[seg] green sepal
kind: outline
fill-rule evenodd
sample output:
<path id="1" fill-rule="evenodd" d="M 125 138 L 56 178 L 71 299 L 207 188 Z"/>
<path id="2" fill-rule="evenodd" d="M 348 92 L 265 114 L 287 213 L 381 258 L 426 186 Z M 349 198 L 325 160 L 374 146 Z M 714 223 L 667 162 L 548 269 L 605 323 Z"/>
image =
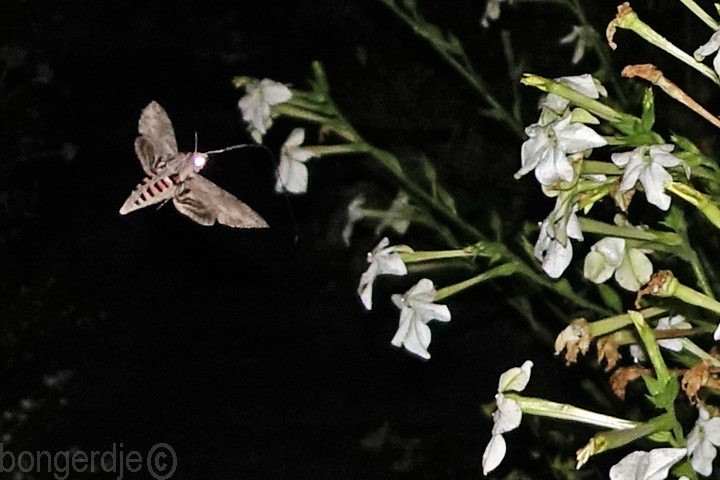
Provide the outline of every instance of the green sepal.
<path id="1" fill-rule="evenodd" d="M 642 103 L 641 125 L 645 131 L 649 132 L 651 131 L 655 121 L 654 99 L 654 95 L 652 87 L 648 87 L 645 91 Z"/>
<path id="2" fill-rule="evenodd" d="M 589 112 L 583 108 L 577 107 L 572 110 L 571 117 L 571 123 L 579 123 L 596 125 L 600 125 L 600 120 Z"/>
<path id="3" fill-rule="evenodd" d="M 646 386 L 651 395 L 645 395 L 653 405 L 660 409 L 671 409 L 680 390 L 678 378 L 672 375 L 664 385 L 660 380 L 649 376 L 642 376 Z"/>

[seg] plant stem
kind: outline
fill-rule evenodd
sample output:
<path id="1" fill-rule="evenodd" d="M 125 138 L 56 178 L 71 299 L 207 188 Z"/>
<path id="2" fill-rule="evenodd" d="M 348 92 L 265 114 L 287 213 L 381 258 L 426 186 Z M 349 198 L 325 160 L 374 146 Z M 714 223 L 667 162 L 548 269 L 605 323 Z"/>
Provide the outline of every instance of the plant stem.
<path id="1" fill-rule="evenodd" d="M 469 64 L 463 65 L 436 41 L 435 37 L 432 35 L 418 22 L 396 5 L 394 0 L 379 0 L 385 5 L 399 18 L 403 21 L 419 36 L 428 41 L 433 48 L 476 92 L 490 106 L 494 116 L 501 122 L 505 124 L 515 135 L 522 139 L 526 138 L 522 124 L 496 100 L 480 76 Z"/>
<path id="2" fill-rule="evenodd" d="M 713 30 L 718 30 L 720 27 L 716 21 L 706 12 L 693 0 L 680 0 L 684 5 L 702 21 L 709 27 Z"/>
<path id="3" fill-rule="evenodd" d="M 579 217 L 580 223 L 583 232 L 600 234 L 608 236 L 646 241 L 659 243 L 673 247 L 683 245 L 683 240 L 681 236 L 674 232 L 664 232 L 623 227 L 616 226 L 585 217 Z"/>
<path id="4" fill-rule="evenodd" d="M 437 290 L 437 292 L 434 300 L 439 301 L 462 291 L 476 284 L 492 279 L 512 275 L 517 271 L 517 266 L 511 263 L 509 263 L 494 268 L 461 282 Z"/>
<path id="5" fill-rule="evenodd" d="M 615 19 L 608 25 L 607 34 L 608 42 L 613 49 L 618 46 L 613 42 L 613 37 L 616 27 L 618 27 L 631 30 L 648 42 L 663 50 L 695 69 L 708 78 L 720 86 L 720 79 L 714 70 L 701 62 L 696 61 L 693 57 L 675 45 L 657 32 L 651 27 L 640 19 L 627 2 L 618 7 L 618 13 Z"/>
<path id="6" fill-rule="evenodd" d="M 547 417 L 587 424 L 611 429 L 620 430 L 630 429 L 638 427 L 641 423 L 630 420 L 610 416 L 587 410 L 568 404 L 554 402 L 540 398 L 526 397 L 514 394 L 503 394 L 507 397 L 515 401 L 521 408 L 523 414 Z"/>

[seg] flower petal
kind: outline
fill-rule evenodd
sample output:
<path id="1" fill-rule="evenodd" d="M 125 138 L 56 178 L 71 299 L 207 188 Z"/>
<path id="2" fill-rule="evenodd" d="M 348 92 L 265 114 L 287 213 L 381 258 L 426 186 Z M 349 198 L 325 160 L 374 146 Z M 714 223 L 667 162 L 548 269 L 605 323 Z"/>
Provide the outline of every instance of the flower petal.
<path id="1" fill-rule="evenodd" d="M 482 460 L 483 471 L 483 475 L 486 475 L 498 467 L 504 458 L 506 451 L 506 443 L 502 435 L 493 435 L 484 452 Z"/>
<path id="2" fill-rule="evenodd" d="M 276 183 L 276 191 L 280 192 L 284 190 L 296 194 L 304 193 L 307 191 L 308 177 L 308 168 L 302 163 L 283 157 L 278 168 L 278 179 Z"/>
<path id="3" fill-rule="evenodd" d="M 609 279 L 615 271 L 616 267 L 607 262 L 606 258 L 599 251 L 592 251 L 587 254 L 584 262 L 583 271 L 584 277 L 596 284 L 600 284 L 603 283 Z"/>
<path id="4" fill-rule="evenodd" d="M 513 391 L 520 392 L 525 389 L 529 381 L 531 374 L 531 370 L 534 364 L 531 360 L 525 361 L 521 367 L 513 367 L 503 373 L 500 377 L 498 387 L 498 392 L 501 393 L 508 391 Z"/>
<path id="5" fill-rule="evenodd" d="M 615 272 L 615 279 L 622 288 L 631 291 L 638 291 L 644 285 L 648 283 L 653 272 L 653 265 L 647 256 L 638 249 L 629 249 L 624 257 L 622 262 Z"/>
<path id="6" fill-rule="evenodd" d="M 418 320 L 415 314 L 411 308 L 406 307 L 401 310 L 399 327 L 395 335 L 391 341 L 391 344 L 397 347 L 403 347 L 408 351 L 424 359 L 430 359 L 430 355 L 427 349 L 431 341 L 431 333 L 429 327 Z"/>
<path id="7" fill-rule="evenodd" d="M 266 78 L 261 81 L 260 84 L 264 101 L 270 105 L 274 105 L 288 101 L 292 96 L 292 94 L 288 87 L 281 83 Z"/>
<path id="8" fill-rule="evenodd" d="M 522 415 L 522 411 L 519 405 L 513 400 L 497 393 L 496 398 L 497 409 L 493 414 L 494 425 L 491 433 L 494 435 L 502 434 L 516 429 L 521 423 Z"/>
<path id="9" fill-rule="evenodd" d="M 559 125 L 554 128 L 557 136 L 558 147 L 566 153 L 577 153 L 592 148 L 601 147 L 607 145 L 607 141 L 593 130 L 585 125 L 578 123 L 570 124 L 562 128 Z M 569 124 L 570 118 L 568 116 L 566 119 Z"/>
<path id="10" fill-rule="evenodd" d="M 612 467 L 610 471 L 610 480 L 664 480 L 668 475 L 671 467 L 686 455 L 687 451 L 685 448 L 659 448 L 649 451 L 651 452 L 639 451 L 633 452 L 625 457 L 617 464 Z"/>
<path id="11" fill-rule="evenodd" d="M 671 197 L 664 193 L 664 185 L 672 181 L 672 177 L 662 166 L 652 163 L 643 169 L 639 176 L 639 179 L 645 190 L 645 194 L 648 202 L 665 211 L 669 209 L 671 202 Z"/>
<path id="12" fill-rule="evenodd" d="M 708 42 L 697 48 L 693 54 L 694 58 L 698 61 L 702 61 L 706 57 L 715 52 L 720 48 L 720 29 L 711 36 Z"/>

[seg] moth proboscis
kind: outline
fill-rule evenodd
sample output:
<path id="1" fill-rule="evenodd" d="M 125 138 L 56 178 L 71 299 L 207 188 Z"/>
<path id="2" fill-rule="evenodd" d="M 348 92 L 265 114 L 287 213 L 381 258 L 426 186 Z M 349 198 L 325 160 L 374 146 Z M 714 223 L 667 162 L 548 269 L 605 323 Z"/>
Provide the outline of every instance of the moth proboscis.
<path id="1" fill-rule="evenodd" d="M 146 176 L 135 188 L 120 209 L 120 214 L 124 215 L 136 210 L 171 199 L 177 210 L 199 224 L 209 226 L 218 223 L 235 228 L 268 228 L 266 221 L 247 205 L 225 190 L 199 174 L 207 162 L 209 153 L 179 153 L 172 124 L 165 110 L 156 102 L 152 101 L 144 108 L 140 117 L 138 127 L 140 135 L 135 139 L 135 150 Z"/>

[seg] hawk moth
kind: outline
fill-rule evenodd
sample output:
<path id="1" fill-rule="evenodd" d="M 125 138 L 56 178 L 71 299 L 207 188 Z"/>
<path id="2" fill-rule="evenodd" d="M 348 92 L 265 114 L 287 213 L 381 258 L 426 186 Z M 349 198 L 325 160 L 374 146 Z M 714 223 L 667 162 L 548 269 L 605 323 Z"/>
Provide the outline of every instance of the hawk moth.
<path id="1" fill-rule="evenodd" d="M 166 112 L 158 103 L 153 101 L 144 108 L 140 117 L 138 127 L 140 135 L 135 141 L 135 150 L 146 176 L 135 188 L 120 209 L 121 215 L 155 204 L 172 200 L 177 210 L 199 224 L 209 226 L 217 222 L 235 228 L 268 228 L 267 223 L 254 210 L 231 194 L 199 174 L 208 159 L 208 153 L 179 153 L 172 124 Z"/>

